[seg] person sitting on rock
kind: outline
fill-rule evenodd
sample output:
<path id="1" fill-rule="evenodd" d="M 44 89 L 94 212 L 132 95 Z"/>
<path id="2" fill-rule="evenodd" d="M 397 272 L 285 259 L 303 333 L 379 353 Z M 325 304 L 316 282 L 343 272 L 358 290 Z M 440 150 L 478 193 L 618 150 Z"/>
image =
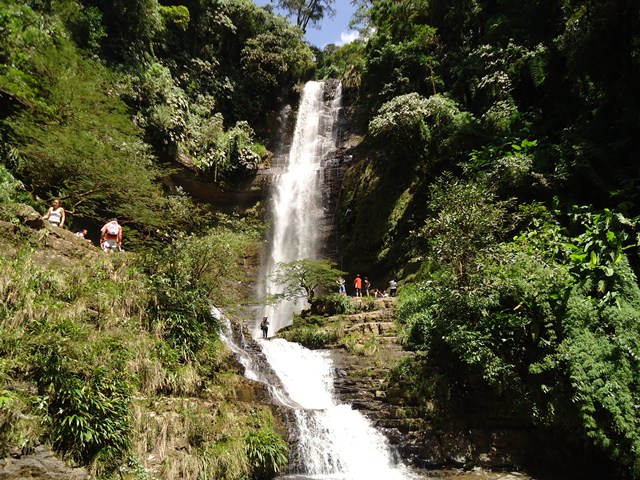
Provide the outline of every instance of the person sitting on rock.
<path id="1" fill-rule="evenodd" d="M 83 229 L 81 230 L 76 232 L 74 235 L 80 238 L 82 238 L 86 240 L 87 242 L 92 243 L 91 239 L 86 238 L 86 236 L 88 233 L 89 232 L 85 229 Z"/>
<path id="2" fill-rule="evenodd" d="M 43 218 L 44 220 L 48 220 L 50 224 L 54 226 L 63 227 L 66 217 L 65 210 L 61 205 L 61 201 L 58 199 L 52 199 L 52 205 L 48 208 L 47 212 Z"/>

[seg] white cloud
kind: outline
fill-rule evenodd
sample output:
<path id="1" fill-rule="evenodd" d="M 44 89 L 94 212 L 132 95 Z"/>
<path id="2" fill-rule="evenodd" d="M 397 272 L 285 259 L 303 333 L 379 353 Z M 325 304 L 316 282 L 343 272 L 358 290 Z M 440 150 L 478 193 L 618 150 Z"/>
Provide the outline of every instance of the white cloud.
<path id="1" fill-rule="evenodd" d="M 359 32 L 355 31 L 343 31 L 340 36 L 340 41 L 336 44 L 340 46 L 350 43 L 359 38 Z"/>

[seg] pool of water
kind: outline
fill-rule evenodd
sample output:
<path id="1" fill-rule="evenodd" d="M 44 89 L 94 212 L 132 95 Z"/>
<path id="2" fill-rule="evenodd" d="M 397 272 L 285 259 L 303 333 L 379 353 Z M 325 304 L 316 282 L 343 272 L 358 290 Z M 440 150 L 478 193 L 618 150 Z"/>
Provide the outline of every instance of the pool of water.
<path id="1" fill-rule="evenodd" d="M 454 470 L 412 471 L 409 478 L 413 480 L 535 480 L 533 477 L 519 472 L 493 472 L 480 469 L 475 469 L 470 471 L 458 470 Z M 375 480 L 373 479 L 356 479 L 347 476 L 333 475 L 316 475 L 312 476 L 298 475 L 289 475 L 279 477 L 275 480 Z"/>

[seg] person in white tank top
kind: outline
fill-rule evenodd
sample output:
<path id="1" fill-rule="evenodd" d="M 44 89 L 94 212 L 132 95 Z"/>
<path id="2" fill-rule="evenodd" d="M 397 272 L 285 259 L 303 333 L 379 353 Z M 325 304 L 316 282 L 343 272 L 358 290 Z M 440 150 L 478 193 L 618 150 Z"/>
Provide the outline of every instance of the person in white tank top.
<path id="1" fill-rule="evenodd" d="M 65 211 L 61 204 L 60 199 L 55 199 L 52 201 L 52 205 L 48 210 L 43 219 L 48 220 L 52 226 L 53 225 L 63 227 L 66 217 Z"/>

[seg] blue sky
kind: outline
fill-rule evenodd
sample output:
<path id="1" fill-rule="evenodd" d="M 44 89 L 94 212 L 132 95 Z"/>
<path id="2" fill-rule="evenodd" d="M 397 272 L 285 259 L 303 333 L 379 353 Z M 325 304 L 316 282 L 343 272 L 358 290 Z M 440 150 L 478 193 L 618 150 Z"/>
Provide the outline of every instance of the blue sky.
<path id="1" fill-rule="evenodd" d="M 326 18 L 317 24 L 319 28 L 308 26 L 305 37 L 308 42 L 322 49 L 328 44 L 332 43 L 338 45 L 342 45 L 348 43 L 354 39 L 355 32 L 349 31 L 348 25 L 355 10 L 351 4 L 350 0 L 335 0 L 333 6 L 336 11 L 336 15 L 332 18 Z M 270 4 L 270 0 L 255 0 L 255 3 L 261 6 Z"/>

